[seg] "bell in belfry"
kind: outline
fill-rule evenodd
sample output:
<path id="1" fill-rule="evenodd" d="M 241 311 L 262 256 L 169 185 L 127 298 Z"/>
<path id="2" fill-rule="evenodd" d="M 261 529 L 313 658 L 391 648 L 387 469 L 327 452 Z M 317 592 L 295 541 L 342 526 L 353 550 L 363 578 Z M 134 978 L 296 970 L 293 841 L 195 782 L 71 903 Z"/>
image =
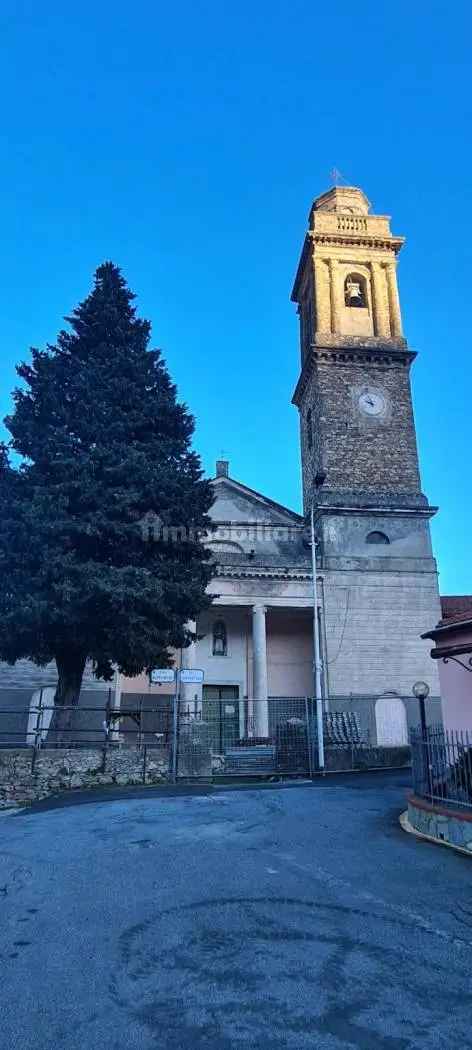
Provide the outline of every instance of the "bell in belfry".
<path id="1" fill-rule="evenodd" d="M 358 299 L 361 297 L 360 290 L 360 284 L 357 282 L 350 281 L 347 288 L 349 300 Z"/>
<path id="2" fill-rule="evenodd" d="M 366 305 L 365 300 L 363 284 L 361 279 L 356 279 L 356 275 L 349 275 L 346 279 L 344 287 L 345 299 L 345 305 L 348 307 L 361 307 Z"/>

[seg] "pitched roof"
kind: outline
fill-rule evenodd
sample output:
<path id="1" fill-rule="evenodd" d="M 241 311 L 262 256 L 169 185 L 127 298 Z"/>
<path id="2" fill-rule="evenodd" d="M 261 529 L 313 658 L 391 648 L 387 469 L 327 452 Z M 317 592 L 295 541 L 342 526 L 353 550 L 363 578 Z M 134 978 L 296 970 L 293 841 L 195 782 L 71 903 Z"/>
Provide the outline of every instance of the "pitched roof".
<path id="1" fill-rule="evenodd" d="M 472 595 L 445 595 L 440 598 L 441 604 L 442 618 L 441 623 L 446 620 L 458 617 L 463 618 L 467 614 L 472 617 Z"/>
<path id="2" fill-rule="evenodd" d="M 304 526 L 304 518 L 296 512 L 284 506 L 228 476 L 222 475 L 211 479 L 215 495 L 215 502 L 210 510 L 210 517 L 216 522 L 243 521 L 247 523 L 261 521 L 284 524 Z"/>

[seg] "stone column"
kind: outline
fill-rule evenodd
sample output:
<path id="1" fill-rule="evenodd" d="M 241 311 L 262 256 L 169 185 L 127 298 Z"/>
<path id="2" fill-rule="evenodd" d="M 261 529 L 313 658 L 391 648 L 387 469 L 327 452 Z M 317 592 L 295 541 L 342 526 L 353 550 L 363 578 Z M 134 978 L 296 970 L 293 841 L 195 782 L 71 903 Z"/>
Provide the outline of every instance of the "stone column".
<path id="1" fill-rule="evenodd" d="M 393 262 L 386 265 L 386 271 L 388 295 L 390 315 L 391 335 L 397 337 L 402 337 L 402 323 L 400 305 L 398 291 L 396 270 L 396 266 Z"/>
<path id="2" fill-rule="evenodd" d="M 342 304 L 338 262 L 336 259 L 329 259 L 330 290 L 331 322 L 331 332 L 334 334 L 339 334 L 341 325 L 341 308 Z"/>
<path id="3" fill-rule="evenodd" d="M 181 712 L 186 711 L 188 707 L 190 717 L 200 717 L 202 706 L 202 686 L 197 684 L 184 684 L 182 683 L 180 687 L 180 699 L 182 703 Z M 197 667 L 197 643 L 193 642 L 189 647 L 182 649 L 182 668 L 190 669 Z M 192 633 L 196 633 L 196 621 L 189 621 L 186 626 Z"/>
<path id="4" fill-rule="evenodd" d="M 316 330 L 325 333 L 330 333 L 330 310 L 329 289 L 326 271 L 326 264 L 319 257 L 314 257 L 314 277 L 315 291 L 316 313 Z"/>
<path id="5" fill-rule="evenodd" d="M 253 606 L 252 612 L 253 618 L 253 630 L 252 634 L 253 646 L 253 697 L 258 702 L 254 704 L 254 731 L 256 737 L 268 737 L 269 733 L 268 706 L 267 698 L 268 694 L 266 629 L 266 606 L 259 604 Z"/>
<path id="6" fill-rule="evenodd" d="M 385 292 L 385 280 L 382 266 L 376 262 L 371 262 L 372 282 L 373 304 L 373 311 L 374 331 L 376 336 L 390 338 L 390 329 Z"/>

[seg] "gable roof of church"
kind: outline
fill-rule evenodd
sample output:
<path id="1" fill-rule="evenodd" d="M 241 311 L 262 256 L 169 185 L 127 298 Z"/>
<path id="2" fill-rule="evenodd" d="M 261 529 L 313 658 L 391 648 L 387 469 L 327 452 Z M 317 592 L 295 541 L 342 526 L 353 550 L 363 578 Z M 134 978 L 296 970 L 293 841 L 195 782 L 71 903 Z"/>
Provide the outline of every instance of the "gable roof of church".
<path id="1" fill-rule="evenodd" d="M 226 475 L 217 476 L 210 480 L 215 492 L 215 502 L 209 513 L 213 521 L 224 523 L 232 521 L 249 523 L 253 521 L 295 525 L 304 526 L 304 519 L 301 515 L 269 498 L 257 491 Z M 228 505 L 229 516 L 221 517 L 215 513 L 219 501 Z M 232 514 L 236 510 L 236 516 L 231 516 L 231 504 L 234 508 Z M 247 514 L 243 513 L 247 506 Z"/>

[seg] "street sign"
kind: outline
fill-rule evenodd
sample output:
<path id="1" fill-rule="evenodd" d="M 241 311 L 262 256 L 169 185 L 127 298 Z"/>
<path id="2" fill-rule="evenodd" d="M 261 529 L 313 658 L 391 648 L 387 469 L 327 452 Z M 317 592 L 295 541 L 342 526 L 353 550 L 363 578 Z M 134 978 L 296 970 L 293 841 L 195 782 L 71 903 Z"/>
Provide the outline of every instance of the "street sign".
<path id="1" fill-rule="evenodd" d="M 150 678 L 151 684 L 158 684 L 173 683 L 175 680 L 175 670 L 172 668 L 160 668 L 152 669 L 150 673 Z"/>
<path id="2" fill-rule="evenodd" d="M 199 684 L 203 683 L 204 677 L 204 670 L 193 668 L 182 668 L 179 673 L 180 677 L 180 682 L 184 684 Z"/>

